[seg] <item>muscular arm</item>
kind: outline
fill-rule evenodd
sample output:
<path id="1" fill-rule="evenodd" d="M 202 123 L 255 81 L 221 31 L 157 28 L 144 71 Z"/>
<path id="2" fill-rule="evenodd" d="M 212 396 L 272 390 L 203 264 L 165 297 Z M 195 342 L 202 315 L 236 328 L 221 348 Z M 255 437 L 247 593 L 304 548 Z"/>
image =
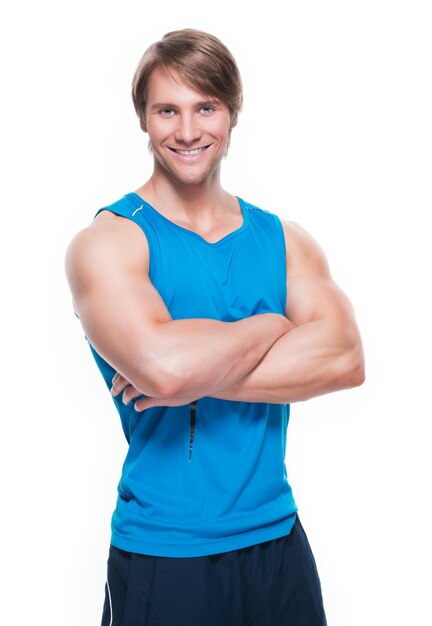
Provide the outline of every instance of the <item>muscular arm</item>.
<path id="1" fill-rule="evenodd" d="M 204 318 L 173 320 L 159 327 L 159 357 L 164 363 L 174 382 L 174 395 L 198 397 L 217 392 L 235 383 L 256 366 L 263 356 L 272 346 L 290 328 L 283 316 L 269 313 L 256 315 L 233 322 L 225 322 Z"/>
<path id="2" fill-rule="evenodd" d="M 294 325 L 291 331 L 279 338 L 254 369 L 232 386 L 212 395 L 217 398 L 232 400 L 254 402 L 287 403 L 304 400 L 331 392 L 360 385 L 364 382 L 364 358 L 362 344 L 353 309 L 347 297 L 332 279 L 324 253 L 314 239 L 296 223 L 282 221 L 287 245 L 287 300 L 285 313 Z"/>
<path id="3" fill-rule="evenodd" d="M 177 394 L 200 397 L 206 391 L 214 393 L 233 384 L 254 368 L 262 357 L 289 328 L 288 320 L 279 314 L 262 314 L 234 322 L 224 322 L 204 318 L 177 320 L 172 319 L 161 297 L 150 281 L 148 274 L 148 244 L 142 230 L 130 220 L 103 210 L 89 227 L 79 232 L 68 246 L 65 259 L 66 271 L 76 310 L 89 342 L 104 359 L 142 394 L 157 397 L 171 397 Z"/>

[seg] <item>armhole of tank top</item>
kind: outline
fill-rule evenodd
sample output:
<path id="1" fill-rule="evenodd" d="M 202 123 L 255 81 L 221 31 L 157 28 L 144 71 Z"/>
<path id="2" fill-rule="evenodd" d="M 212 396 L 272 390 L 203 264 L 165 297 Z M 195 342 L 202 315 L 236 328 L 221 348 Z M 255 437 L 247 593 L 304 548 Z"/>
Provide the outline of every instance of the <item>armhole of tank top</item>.
<path id="1" fill-rule="evenodd" d="M 282 254 L 285 271 L 284 272 L 284 286 L 283 307 L 283 311 L 285 315 L 287 295 L 287 251 L 286 245 L 285 234 L 283 226 L 281 220 L 278 215 L 274 213 L 273 216 L 275 221 L 282 240 L 281 245 Z"/>
<path id="2" fill-rule="evenodd" d="M 148 273 L 150 279 L 154 284 L 157 271 L 156 259 L 154 250 L 153 239 L 151 235 L 148 231 L 143 224 L 144 220 L 139 218 L 135 219 L 131 216 L 116 210 L 108 206 L 102 208 L 98 210 L 93 219 L 98 215 L 101 211 L 106 210 L 114 214 L 129 220 L 137 225 L 141 230 L 146 238 L 148 249 L 149 256 L 148 263 L 149 270 Z"/>

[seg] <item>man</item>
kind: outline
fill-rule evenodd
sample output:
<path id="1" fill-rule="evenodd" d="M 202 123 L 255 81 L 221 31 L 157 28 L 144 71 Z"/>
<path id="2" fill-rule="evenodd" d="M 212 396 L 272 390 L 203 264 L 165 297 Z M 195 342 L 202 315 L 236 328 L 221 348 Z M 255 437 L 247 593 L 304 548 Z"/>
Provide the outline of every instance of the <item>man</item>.
<path id="1" fill-rule="evenodd" d="M 320 582 L 315 561 L 296 509 L 284 462 L 290 403 L 359 385 L 364 381 L 363 349 L 352 306 L 331 277 L 323 250 L 303 228 L 225 191 L 220 185 L 220 168 L 242 105 L 242 84 L 236 63 L 227 48 L 214 36 L 191 28 L 168 33 L 144 53 L 133 80 L 132 96 L 142 130 L 147 133 L 154 162 L 154 173 L 144 185 L 97 212 L 92 224 L 75 235 L 66 252 L 66 271 L 76 310 L 92 352 L 116 404 L 129 447 L 119 484 L 117 505 L 113 515 L 102 626 L 184 625 L 237 626 L 326 625 Z"/>

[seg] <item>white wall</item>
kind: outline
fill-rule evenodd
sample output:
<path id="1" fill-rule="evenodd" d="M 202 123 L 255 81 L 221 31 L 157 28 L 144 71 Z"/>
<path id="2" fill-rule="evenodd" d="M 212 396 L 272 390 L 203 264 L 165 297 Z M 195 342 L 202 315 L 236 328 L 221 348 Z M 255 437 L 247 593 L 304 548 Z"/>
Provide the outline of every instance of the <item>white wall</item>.
<path id="1" fill-rule="evenodd" d="M 335 280 L 352 300 L 363 337 L 367 366 L 367 382 L 359 388 L 293 404 L 288 436 L 287 468 L 301 517 L 319 567 L 329 626 L 427 625 L 431 623 L 430 590 L 430 435 L 431 265 L 429 215 L 431 211 L 431 17 L 428 2 L 371 0 L 353 3 L 340 0 L 291 2 L 266 2 L 253 13 L 249 2 L 114 2 L 110 0 L 59 2 L 15 3 L 1 19 L 2 96 L 1 137 L 3 158 L 1 256 L 3 297 L 1 461 L 3 486 L 2 565 L 8 580 L 2 612 L 9 611 L 8 625 L 33 623 L 48 626 L 91 626 L 100 623 L 109 541 L 109 523 L 126 445 L 115 409 L 74 314 L 64 271 L 64 250 L 75 233 L 90 223 L 98 208 L 135 189 L 149 177 L 152 164 L 130 100 L 130 81 L 144 48 L 170 30 L 193 26 L 214 33 L 230 48 L 238 62 L 244 82 L 245 104 L 223 171 L 223 186 L 230 192 L 304 226 L 324 248 Z"/>

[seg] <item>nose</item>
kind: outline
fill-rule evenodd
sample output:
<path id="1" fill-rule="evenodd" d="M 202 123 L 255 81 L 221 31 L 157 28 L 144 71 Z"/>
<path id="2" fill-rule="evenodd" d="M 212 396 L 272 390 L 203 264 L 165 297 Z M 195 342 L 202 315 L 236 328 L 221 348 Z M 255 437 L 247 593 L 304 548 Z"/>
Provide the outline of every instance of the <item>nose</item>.
<path id="1" fill-rule="evenodd" d="M 198 120 L 194 116 L 193 114 L 188 113 L 184 113 L 178 116 L 178 120 L 174 135 L 177 142 L 182 144 L 189 145 L 200 139 L 202 132 L 199 126 Z"/>

